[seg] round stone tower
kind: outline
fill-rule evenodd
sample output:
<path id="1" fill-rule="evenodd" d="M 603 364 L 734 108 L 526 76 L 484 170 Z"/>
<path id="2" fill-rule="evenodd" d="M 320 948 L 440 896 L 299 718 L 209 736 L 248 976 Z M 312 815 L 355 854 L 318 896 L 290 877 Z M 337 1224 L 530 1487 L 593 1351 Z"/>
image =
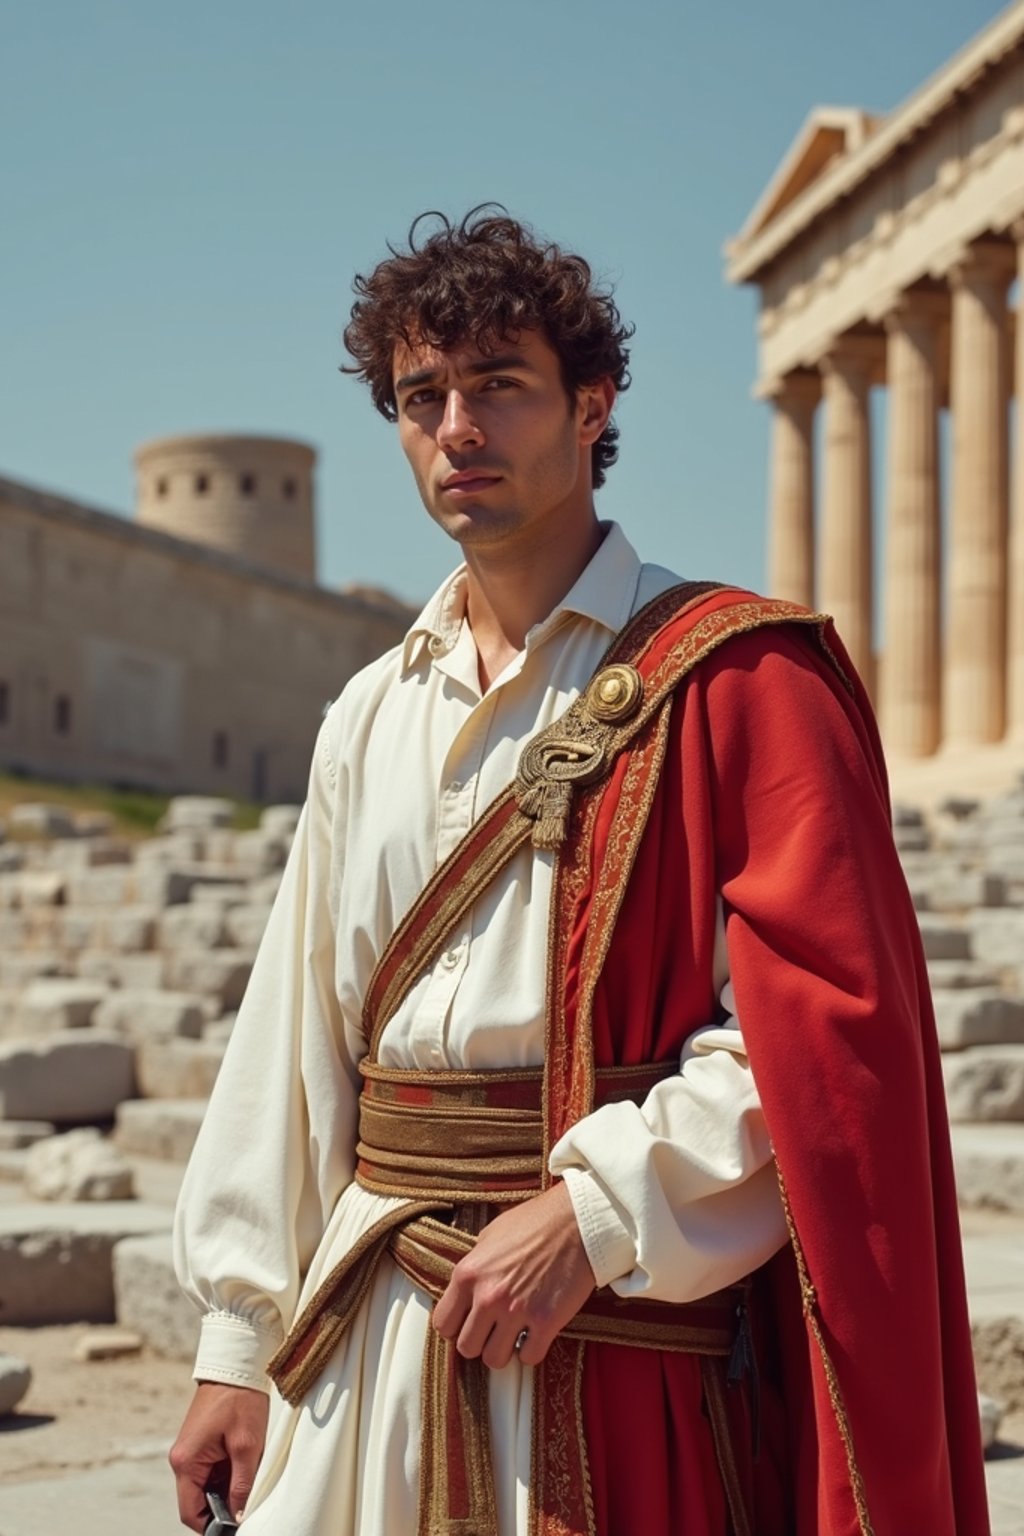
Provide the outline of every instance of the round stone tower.
<path id="1" fill-rule="evenodd" d="M 136 452 L 138 522 L 174 536 L 234 554 L 265 568 L 310 580 L 316 580 L 313 481 L 316 454 L 313 448 L 297 441 L 257 436 L 216 434 L 167 437 L 143 445 Z"/>

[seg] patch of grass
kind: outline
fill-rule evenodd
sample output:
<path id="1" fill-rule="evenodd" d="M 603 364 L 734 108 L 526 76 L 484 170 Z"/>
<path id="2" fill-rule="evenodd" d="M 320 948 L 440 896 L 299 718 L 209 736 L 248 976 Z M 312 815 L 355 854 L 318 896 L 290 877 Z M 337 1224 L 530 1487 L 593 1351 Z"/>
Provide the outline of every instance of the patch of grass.
<path id="1" fill-rule="evenodd" d="M 65 807 L 74 812 L 103 811 L 113 816 L 115 833 L 129 837 L 152 836 L 168 805 L 171 796 L 138 789 L 91 784 L 74 785 L 0 772 L 0 819 L 16 804 L 42 802 Z M 236 800 L 233 823 L 234 830 L 249 830 L 257 827 L 262 807 L 252 802 Z"/>

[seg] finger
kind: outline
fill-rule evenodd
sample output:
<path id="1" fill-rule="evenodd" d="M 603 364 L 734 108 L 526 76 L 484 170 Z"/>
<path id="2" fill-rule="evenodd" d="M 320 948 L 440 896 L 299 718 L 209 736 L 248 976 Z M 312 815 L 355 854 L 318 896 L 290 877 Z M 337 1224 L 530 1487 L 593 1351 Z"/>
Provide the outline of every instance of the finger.
<path id="1" fill-rule="evenodd" d="M 515 1355 L 515 1342 L 522 1330 L 522 1324 L 504 1318 L 493 1327 L 482 1352 L 482 1358 L 485 1365 L 492 1369 L 500 1369 L 508 1365 Z"/>
<path id="2" fill-rule="evenodd" d="M 469 1311 L 469 1303 L 464 1297 L 461 1290 L 453 1280 L 448 1286 L 444 1293 L 434 1307 L 431 1318 L 432 1326 L 445 1338 L 453 1340 L 459 1335 Z"/>
<path id="3" fill-rule="evenodd" d="M 494 1327 L 506 1320 L 494 1314 L 493 1310 L 478 1307 L 471 1310 L 456 1340 L 456 1349 L 465 1358 L 476 1358 L 483 1353 Z"/>
<path id="4" fill-rule="evenodd" d="M 207 1462 L 200 1463 L 192 1461 L 185 1465 L 171 1463 L 175 1471 L 178 1509 L 180 1522 L 189 1529 L 199 1533 L 203 1532 L 209 1519 L 209 1512 L 205 1498 L 205 1489 L 217 1480 L 219 1470 L 226 1474 L 228 1465 L 224 1462 L 221 1468 Z"/>
<path id="5" fill-rule="evenodd" d="M 240 1436 L 229 1444 L 231 1460 L 231 1473 L 227 1499 L 228 1508 L 237 1520 L 248 1503 L 261 1457 L 262 1446 L 249 1436 Z"/>

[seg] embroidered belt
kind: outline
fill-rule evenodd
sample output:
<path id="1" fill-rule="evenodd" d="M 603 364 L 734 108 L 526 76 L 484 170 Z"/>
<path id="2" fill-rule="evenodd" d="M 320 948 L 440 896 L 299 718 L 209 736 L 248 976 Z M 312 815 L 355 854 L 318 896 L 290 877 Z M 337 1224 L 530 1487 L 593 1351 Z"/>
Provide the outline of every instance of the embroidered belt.
<path id="1" fill-rule="evenodd" d="M 541 1068 L 474 1072 L 456 1071 L 420 1072 L 382 1068 L 366 1058 L 359 1067 L 365 1081 L 360 1100 L 357 1182 L 371 1193 L 431 1201 L 512 1203 L 540 1190 L 544 1134 L 542 1102 L 544 1073 Z M 628 1099 L 640 1103 L 657 1083 L 677 1072 L 675 1063 L 598 1069 L 594 1101 L 597 1105 Z"/>
<path id="2" fill-rule="evenodd" d="M 436 1300 L 444 1294 L 456 1264 L 471 1251 L 490 1204 L 518 1202 L 541 1188 L 543 1130 L 542 1071 L 529 1069 L 485 1072 L 415 1072 L 386 1069 L 364 1061 L 356 1182 L 373 1193 L 405 1196 L 405 1203 L 381 1216 L 327 1277 L 303 1311 L 267 1369 L 285 1399 L 295 1406 L 318 1376 L 354 1318 L 386 1254 L 414 1284 Z M 480 1359 L 466 1360 L 434 1328 L 427 1328 L 423 1383 L 425 1421 L 444 1429 L 422 1437 L 419 1536 L 435 1536 L 456 1530 L 477 1536 L 496 1536 L 497 1520 L 490 1447 L 486 1367 Z M 733 1461 L 726 1393 L 727 1371 L 745 1345 L 747 1286 L 741 1284 L 685 1305 L 621 1298 L 605 1288 L 595 1292 L 560 1336 L 580 1342 L 613 1343 L 699 1355 L 716 1452 L 725 1471 Z M 643 1099 L 655 1084 L 678 1070 L 673 1063 L 598 1070 L 596 1103 Z"/>

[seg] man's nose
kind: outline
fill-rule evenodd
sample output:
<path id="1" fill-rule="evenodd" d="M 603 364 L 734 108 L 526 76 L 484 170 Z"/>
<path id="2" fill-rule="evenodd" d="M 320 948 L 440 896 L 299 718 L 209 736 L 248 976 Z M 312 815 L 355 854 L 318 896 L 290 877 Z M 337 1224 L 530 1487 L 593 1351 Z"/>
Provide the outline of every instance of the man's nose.
<path id="1" fill-rule="evenodd" d="M 465 396 L 458 389 L 450 389 L 446 395 L 442 420 L 438 434 L 438 445 L 456 451 L 483 444 L 484 436 Z"/>

